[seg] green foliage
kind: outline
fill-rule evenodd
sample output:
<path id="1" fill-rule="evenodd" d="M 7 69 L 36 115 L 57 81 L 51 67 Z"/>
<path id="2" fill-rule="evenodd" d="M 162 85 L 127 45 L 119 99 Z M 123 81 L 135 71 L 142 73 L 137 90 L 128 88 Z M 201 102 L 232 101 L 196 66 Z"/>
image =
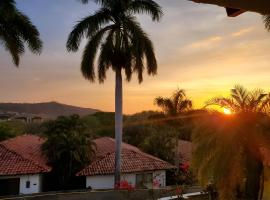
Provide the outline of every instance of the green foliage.
<path id="1" fill-rule="evenodd" d="M 114 136 L 115 128 L 114 130 L 115 125 L 114 118 L 115 120 L 114 113 L 106 112 L 97 112 L 97 113 L 86 116 L 81 119 L 84 121 L 84 122 L 93 133 L 96 137 L 114 137 Z"/>
<path id="2" fill-rule="evenodd" d="M 124 133 L 123 137 L 124 141 L 135 146 L 136 146 L 145 152 L 153 155 L 169 162 L 173 161 L 175 145 L 175 139 L 176 131 L 173 127 L 169 126 L 164 123 L 165 117 L 157 112 L 144 112 L 126 117 L 124 129 Z"/>
<path id="3" fill-rule="evenodd" d="M 84 77 L 90 81 L 94 81 L 96 77 L 94 67 L 95 59 L 98 53 L 97 65 L 98 79 L 100 83 L 105 82 L 107 69 L 111 68 L 115 71 L 117 69 L 124 70 L 128 81 L 130 80 L 133 72 L 137 72 L 139 82 L 142 82 L 143 78 L 143 72 L 146 64 L 147 71 L 149 75 L 155 75 L 157 71 L 157 62 L 155 57 L 153 45 L 147 34 L 143 30 L 134 15 L 143 13 L 151 15 L 153 21 L 158 21 L 162 15 L 162 11 L 160 6 L 152 0 L 99 0 L 95 0 L 96 3 L 100 4 L 101 8 L 96 13 L 81 20 L 74 28 L 68 37 L 67 46 L 67 51 L 78 51 L 82 38 L 85 36 L 88 40 L 83 53 L 81 65 L 81 70 Z M 87 0 L 81 0 L 82 3 L 87 3 Z"/>
<path id="4" fill-rule="evenodd" d="M 208 105 L 217 105 L 221 107 L 230 109 L 235 114 L 228 116 L 218 113 L 209 114 L 198 119 L 198 123 L 193 135 L 193 167 L 197 170 L 199 181 L 205 186 L 210 183 L 217 187 L 219 193 L 220 199 L 235 199 L 241 197 L 248 199 L 258 199 L 259 193 L 261 189 L 261 179 L 263 172 L 263 160 L 261 152 L 262 148 L 269 149 L 270 139 L 269 128 L 270 120 L 268 115 L 269 111 L 269 95 L 260 90 L 249 91 L 241 86 L 236 86 L 231 91 L 231 97 L 220 97 L 209 100 Z"/>
<path id="5" fill-rule="evenodd" d="M 53 173 L 57 179 L 59 185 L 61 189 L 66 188 L 71 184 L 70 182 L 77 172 L 90 163 L 95 154 L 95 145 L 92 141 L 92 136 L 88 129 L 86 124 L 82 121 L 78 115 L 73 115 L 69 117 L 59 117 L 54 121 L 50 121 L 46 123 L 46 131 L 42 134 L 47 138 L 46 142 L 42 146 L 43 151 L 49 159 L 49 163 L 53 169 Z"/>
<path id="6" fill-rule="evenodd" d="M 17 121 L 7 121 L 3 122 L 0 122 L 0 141 L 1 141 L 21 135 L 25 133 L 24 131 L 25 125 L 23 122 Z"/>
<path id="7" fill-rule="evenodd" d="M 174 161 L 175 155 L 174 157 L 175 143 L 175 137 L 177 133 L 175 129 L 171 127 L 161 126 L 157 127 L 151 129 L 151 134 L 147 137 L 145 139 L 140 145 L 139 147 L 144 151 L 152 155 L 172 163 Z"/>
<path id="8" fill-rule="evenodd" d="M 20 61 L 20 57 L 25 51 L 25 43 L 26 43 L 30 51 L 37 54 L 40 54 L 42 47 L 42 43 L 39 37 L 39 33 L 35 26 L 31 23 L 30 19 L 16 8 L 16 4 L 14 0 L 1 0 L 0 5 L 0 41 L 4 46 L 10 53 L 13 59 L 14 65 L 18 66 Z"/>
<path id="9" fill-rule="evenodd" d="M 44 131 L 45 126 L 44 128 L 43 123 L 39 122 L 34 122 L 32 123 L 26 123 L 24 126 L 24 132 L 27 134 L 38 135 L 42 134 L 45 130 Z"/>

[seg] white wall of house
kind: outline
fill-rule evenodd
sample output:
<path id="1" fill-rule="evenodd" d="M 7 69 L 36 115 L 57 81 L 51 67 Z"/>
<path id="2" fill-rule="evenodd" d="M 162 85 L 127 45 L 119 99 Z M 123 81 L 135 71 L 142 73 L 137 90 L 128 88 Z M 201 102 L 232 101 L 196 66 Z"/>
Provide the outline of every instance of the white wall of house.
<path id="1" fill-rule="evenodd" d="M 40 174 L 37 174 L 33 175 L 26 175 L 20 176 L 20 194 L 30 194 L 42 192 L 42 175 Z M 27 188 L 27 184 L 28 180 L 30 182 L 29 187 L 30 188 Z"/>
<path id="2" fill-rule="evenodd" d="M 114 187 L 114 175 L 100 175 L 96 176 L 87 176 L 86 179 L 86 188 L 87 188 L 91 186 L 92 189 L 113 189 Z M 166 186 L 166 171 L 164 170 L 161 170 L 157 171 L 153 171 L 153 182 L 154 180 L 159 184 L 157 184 L 154 186 L 155 188 L 164 187 Z M 136 174 L 141 174 L 139 173 L 134 173 L 130 174 L 122 174 L 121 176 L 121 180 L 125 180 L 126 181 L 130 184 L 135 187 L 136 185 Z"/>
<path id="3" fill-rule="evenodd" d="M 114 175 L 101 175 L 97 176 L 87 176 L 86 179 L 86 186 L 87 188 L 91 186 L 92 189 L 113 189 L 114 187 Z M 132 186 L 135 186 L 136 182 L 136 174 L 122 174 L 121 179 L 122 180 L 128 181 Z"/>
<path id="4" fill-rule="evenodd" d="M 27 175 L 9 176 L 1 176 L 0 179 L 12 179 L 16 178 L 20 179 L 19 184 L 19 194 L 29 194 L 38 193 L 42 192 L 42 174 L 35 174 L 31 175 Z M 29 181 L 29 188 L 27 188 L 27 181 Z"/>
<path id="5" fill-rule="evenodd" d="M 154 186 L 152 187 L 156 188 L 165 187 L 166 185 L 166 171 L 164 170 L 160 170 L 158 171 L 154 171 L 153 174 L 153 183 L 157 183 L 152 185 Z"/>

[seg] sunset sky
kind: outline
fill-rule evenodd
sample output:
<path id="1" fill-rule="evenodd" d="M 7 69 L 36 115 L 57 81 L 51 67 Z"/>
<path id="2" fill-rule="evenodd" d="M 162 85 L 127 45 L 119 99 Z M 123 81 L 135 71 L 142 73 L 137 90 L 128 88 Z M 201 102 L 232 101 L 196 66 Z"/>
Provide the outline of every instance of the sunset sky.
<path id="1" fill-rule="evenodd" d="M 135 75 L 131 82 L 124 82 L 124 113 L 130 114 L 144 110 L 158 110 L 153 103 L 153 99 L 158 96 L 170 96 L 173 90 L 180 88 L 185 89 L 187 94 L 194 102 L 196 108 L 203 106 L 205 101 L 214 96 L 225 95 L 236 84 L 241 84 L 250 89 L 261 88 L 270 92 L 270 34 L 264 28 L 261 17 L 254 13 L 246 13 L 236 18 L 228 18 L 224 8 L 208 5 L 195 4 L 186 0 L 157 0 L 163 8 L 164 16 L 160 23 L 153 23 L 148 15 L 138 17 L 143 27 L 149 34 L 154 44 L 158 61 L 158 75 L 154 77 L 149 77 L 145 74 L 143 83 L 139 85 Z M 106 82 L 101 85 L 86 81 L 82 76 L 80 70 L 81 51 L 76 53 L 67 53 L 65 43 L 69 33 L 78 20 L 93 13 L 98 7 L 93 3 L 84 5 L 75 0 L 32 0 L 18 1 L 18 8 L 30 17 L 40 31 L 44 46 L 42 54 L 38 56 L 27 53 L 23 56 L 19 69 L 13 65 L 10 55 L 0 45 L 0 102 L 40 102 L 55 101 L 78 106 L 95 108 L 105 111 L 114 111 L 114 73 L 109 70 Z M 84 48 L 84 42 L 80 49 Z"/>

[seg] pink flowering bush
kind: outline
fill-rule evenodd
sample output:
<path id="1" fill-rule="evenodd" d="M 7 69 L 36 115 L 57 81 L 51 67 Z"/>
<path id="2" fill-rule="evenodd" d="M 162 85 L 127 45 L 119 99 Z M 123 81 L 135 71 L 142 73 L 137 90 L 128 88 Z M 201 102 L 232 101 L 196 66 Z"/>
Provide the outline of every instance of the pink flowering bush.
<path id="1" fill-rule="evenodd" d="M 126 190 L 131 191 L 135 189 L 135 187 L 127 181 L 126 180 L 122 180 L 119 185 L 115 185 L 115 189 L 122 190 Z"/>

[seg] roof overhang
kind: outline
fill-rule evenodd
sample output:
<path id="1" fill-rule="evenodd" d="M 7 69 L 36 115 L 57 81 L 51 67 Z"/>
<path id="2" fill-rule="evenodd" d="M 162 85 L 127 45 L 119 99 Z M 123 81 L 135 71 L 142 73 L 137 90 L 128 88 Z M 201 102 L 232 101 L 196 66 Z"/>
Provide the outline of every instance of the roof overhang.
<path id="1" fill-rule="evenodd" d="M 226 8 L 227 16 L 230 17 L 236 17 L 245 12 L 247 11 L 239 9 L 231 8 Z"/>

